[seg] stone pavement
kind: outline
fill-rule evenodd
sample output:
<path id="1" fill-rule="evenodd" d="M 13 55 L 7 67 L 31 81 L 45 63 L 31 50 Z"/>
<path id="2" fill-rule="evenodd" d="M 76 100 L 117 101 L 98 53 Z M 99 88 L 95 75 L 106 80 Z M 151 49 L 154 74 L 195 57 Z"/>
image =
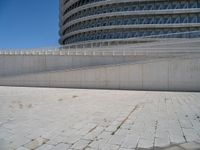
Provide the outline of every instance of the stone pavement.
<path id="1" fill-rule="evenodd" d="M 200 150 L 200 93 L 162 92 L 138 91 L 97 90 L 73 89 L 60 89 L 13 87 L 0 87 L 0 150 L 67 150 L 118 150 L 151 149 L 180 150 L 187 149 L 196 150 Z"/>

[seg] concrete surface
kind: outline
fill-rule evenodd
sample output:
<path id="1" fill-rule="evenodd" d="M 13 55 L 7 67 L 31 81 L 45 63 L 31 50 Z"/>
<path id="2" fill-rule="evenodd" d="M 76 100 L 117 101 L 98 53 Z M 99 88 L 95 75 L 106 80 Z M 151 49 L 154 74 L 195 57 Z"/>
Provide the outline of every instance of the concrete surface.
<path id="1" fill-rule="evenodd" d="M 137 57 L 133 56 L 114 56 L 116 57 L 110 56 L 80 56 L 72 55 L 68 56 L 56 55 L 55 56 L 51 55 L 44 55 L 40 56 L 36 55 L 37 56 L 29 55 L 30 56 L 16 55 L 10 56 L 0 55 L 0 77 L 3 76 L 13 76 L 23 74 L 31 73 L 35 73 L 49 71 L 54 71 L 64 69 L 78 68 L 82 67 L 93 66 L 113 64 L 123 63 L 126 62 L 135 61 L 140 59 L 144 59 L 144 57 L 140 56 Z"/>
<path id="2" fill-rule="evenodd" d="M 181 91 L 200 91 L 200 55 L 187 55 L 187 56 L 157 59 L 155 59 L 144 61 L 133 62 L 125 64 L 121 64 L 89 67 L 76 69 L 72 69 L 39 73 L 0 77 L 0 85 L 20 86 L 53 87 L 88 88 L 113 89 L 120 89 L 143 90 L 167 90 L 174 91 L 172 90 Z"/>
<path id="3" fill-rule="evenodd" d="M 20 150 L 67 150 L 78 150 L 82 149 L 87 150 L 120 150 L 149 149 L 182 150 L 200 150 L 200 93 L 157 92 L 137 91 L 98 90 L 55 89 L 40 88 L 0 87 L 0 150 L 11 150 L 15 149 Z"/>

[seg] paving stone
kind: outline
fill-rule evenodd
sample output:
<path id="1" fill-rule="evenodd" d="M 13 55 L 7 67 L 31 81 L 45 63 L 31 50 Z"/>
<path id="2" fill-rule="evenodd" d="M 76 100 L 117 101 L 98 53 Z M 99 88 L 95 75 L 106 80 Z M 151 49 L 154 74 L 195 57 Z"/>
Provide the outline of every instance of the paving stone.
<path id="1" fill-rule="evenodd" d="M 126 137 L 129 132 L 129 130 L 125 129 L 121 128 L 123 129 L 119 129 L 115 134 L 117 136 L 121 136 Z"/>
<path id="2" fill-rule="evenodd" d="M 180 123 L 182 128 L 193 128 L 193 126 L 191 122 L 187 119 L 187 121 L 184 117 L 183 119 L 179 119 Z"/>
<path id="3" fill-rule="evenodd" d="M 121 146 L 115 145 L 105 144 L 102 148 L 102 150 L 118 150 L 120 147 Z"/>
<path id="4" fill-rule="evenodd" d="M 117 130 L 118 126 L 119 125 L 113 125 L 109 126 L 109 127 L 104 130 L 108 132 L 113 132 Z"/>
<path id="5" fill-rule="evenodd" d="M 154 147 L 164 147 L 170 145 L 170 140 L 167 138 L 155 138 L 155 142 Z"/>
<path id="6" fill-rule="evenodd" d="M 103 139 L 99 139 L 101 140 L 96 140 L 91 142 L 88 147 L 95 149 L 102 149 L 103 147 L 107 142 L 107 140 Z"/>
<path id="7" fill-rule="evenodd" d="M 65 142 L 66 140 L 66 144 L 67 143 L 73 144 L 79 140 L 80 140 L 81 136 L 77 135 L 74 135 L 66 137 Z"/>
<path id="8" fill-rule="evenodd" d="M 88 145 L 87 149 L 122 149 L 133 149 L 137 147 L 142 148 L 152 148 L 153 144 L 156 148 L 169 149 L 181 149 L 179 146 L 183 143 L 193 141 L 199 141 L 200 137 L 200 123 L 197 117 L 200 113 L 200 93 L 168 92 L 134 91 L 98 90 L 59 89 L 15 87 L 0 87 L 0 105 L 2 109 L 0 109 L 0 150 L 21 148 L 24 149 L 49 149 L 51 144 L 55 150 L 70 149 L 76 150 L 84 148 Z M 137 110 L 130 114 L 131 110 L 137 106 Z M 22 104 L 24 109 L 19 108 L 18 103 Z M 24 108 L 30 104 L 35 107 L 28 108 Z M 10 111 L 9 105 L 16 108 Z M 198 144 L 192 143 L 189 148 Z M 74 95 L 79 97 L 73 98 Z"/>
<path id="9" fill-rule="evenodd" d="M 45 144 L 36 149 L 37 150 L 51 150 L 55 147 L 53 145 Z"/>
<path id="10" fill-rule="evenodd" d="M 146 131 L 142 133 L 141 134 L 140 138 L 143 139 L 150 140 L 148 141 L 153 141 L 155 137 L 155 132 L 154 134 L 155 131 L 152 132 Z"/>
<path id="11" fill-rule="evenodd" d="M 182 143 L 186 142 L 183 136 L 184 136 L 183 133 L 180 133 L 182 132 L 177 129 L 170 130 L 169 128 L 169 136 L 171 143 L 175 144 L 176 143 Z"/>
<path id="12" fill-rule="evenodd" d="M 97 139 L 105 139 L 109 140 L 112 136 L 112 132 L 107 132 L 106 131 L 102 132 L 99 136 L 98 134 Z"/>
<path id="13" fill-rule="evenodd" d="M 139 140 L 139 135 L 128 135 L 124 140 L 124 141 L 121 146 L 122 148 L 133 149 L 131 148 L 136 148 Z"/>
<path id="14" fill-rule="evenodd" d="M 86 140 L 80 140 L 71 147 L 74 149 L 84 149 L 85 148 L 89 145 L 90 141 Z"/>
<path id="15" fill-rule="evenodd" d="M 81 136 L 79 135 L 73 135 L 67 136 L 69 135 L 64 136 L 58 135 L 60 136 L 52 137 L 47 143 L 47 144 L 54 145 L 56 145 L 60 143 L 66 143 L 73 144 L 77 142 L 77 141 L 81 139 Z"/>
<path id="16" fill-rule="evenodd" d="M 88 134 L 83 137 L 83 138 L 88 140 L 92 140 L 100 134 L 104 129 L 103 127 L 96 127 L 94 130 L 94 127 L 91 131 L 90 130 Z"/>
<path id="17" fill-rule="evenodd" d="M 197 134 L 194 129 L 185 129 L 184 127 L 183 131 L 187 141 L 189 142 L 197 140 L 200 140 L 200 138 Z"/>
<path id="18" fill-rule="evenodd" d="M 85 150 L 94 150 L 96 149 L 89 148 L 85 148 Z"/>
<path id="19" fill-rule="evenodd" d="M 170 145 L 170 140 L 169 135 L 167 131 L 163 131 L 157 130 L 156 135 L 154 146 L 155 147 L 164 147 Z"/>
<path id="20" fill-rule="evenodd" d="M 40 137 L 36 139 L 35 139 L 28 143 L 23 146 L 27 148 L 30 149 L 35 149 L 47 143 L 48 141 L 49 140 Z"/>
<path id="21" fill-rule="evenodd" d="M 154 145 L 154 140 L 144 139 L 139 139 L 138 146 L 136 147 L 141 148 L 152 148 Z"/>
<path id="22" fill-rule="evenodd" d="M 0 127 L 0 139 L 8 139 L 12 136 L 14 135 L 10 129 L 5 129 L 7 128 Z"/>
<path id="23" fill-rule="evenodd" d="M 136 149 L 131 149 L 123 148 L 119 148 L 119 150 L 134 150 Z"/>
<path id="24" fill-rule="evenodd" d="M 25 137 L 19 136 L 20 137 L 16 136 L 11 136 L 9 139 L 9 146 L 14 149 L 15 149 L 21 146 L 22 145 L 24 145 L 30 142 L 31 140 Z"/>
<path id="25" fill-rule="evenodd" d="M 20 147 L 15 150 L 31 150 L 29 149 L 24 147 Z M 2 150 L 3 150 L 3 149 L 2 148 Z"/>
<path id="26" fill-rule="evenodd" d="M 116 135 L 112 136 L 110 140 L 109 139 L 108 144 L 115 145 L 121 145 L 125 139 L 125 136 L 119 136 Z"/>
<path id="27" fill-rule="evenodd" d="M 50 150 L 65 150 L 69 149 L 70 145 L 68 144 L 62 143 L 57 144 L 55 147 L 54 147 Z"/>
<path id="28" fill-rule="evenodd" d="M 2 149 L 2 150 L 6 149 L 4 150 L 11 148 L 9 146 L 9 142 L 4 139 L 1 139 L 0 137 L 0 150 Z"/>
<path id="29" fill-rule="evenodd" d="M 200 148 L 200 142 L 192 142 L 188 143 L 185 143 L 180 145 L 180 147 L 184 148 L 182 149 L 191 150 L 199 150 Z"/>
<path id="30" fill-rule="evenodd" d="M 184 149 L 179 146 L 170 146 L 172 147 L 168 147 L 163 149 L 157 149 L 160 150 L 186 150 Z"/>

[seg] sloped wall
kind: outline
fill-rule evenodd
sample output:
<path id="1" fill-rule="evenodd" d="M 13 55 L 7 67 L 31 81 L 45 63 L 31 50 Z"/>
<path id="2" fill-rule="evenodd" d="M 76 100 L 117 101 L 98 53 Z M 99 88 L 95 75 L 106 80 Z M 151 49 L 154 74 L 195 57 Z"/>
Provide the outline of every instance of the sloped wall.
<path id="1" fill-rule="evenodd" d="M 142 56 L 136 56 L 138 57 L 132 56 L 83 56 L 70 55 L 72 56 L 64 55 L 43 55 L 39 56 L 39 55 L 32 56 L 32 55 L 28 56 L 22 55 L 15 55 L 11 56 L 7 55 L 0 55 L 0 77 L 3 76 L 13 76 L 28 73 L 35 73 L 48 71 L 52 71 L 64 69 L 68 69 L 84 67 L 89 66 L 106 65 L 119 63 L 126 62 L 134 61 L 142 58 Z"/>
<path id="2" fill-rule="evenodd" d="M 118 65 L 113 65 L 94 67 L 83 68 L 71 70 L 67 70 L 47 72 L 15 76 L 13 77 L 0 77 L 0 85 L 28 86 L 54 87 L 80 88 L 91 88 L 114 89 L 119 89 L 142 90 L 167 90 L 174 91 L 172 90 L 181 91 L 200 91 L 200 57 L 196 56 L 192 57 L 186 57 L 172 58 L 158 59 L 154 59 L 146 61 L 135 63 L 130 63 Z"/>

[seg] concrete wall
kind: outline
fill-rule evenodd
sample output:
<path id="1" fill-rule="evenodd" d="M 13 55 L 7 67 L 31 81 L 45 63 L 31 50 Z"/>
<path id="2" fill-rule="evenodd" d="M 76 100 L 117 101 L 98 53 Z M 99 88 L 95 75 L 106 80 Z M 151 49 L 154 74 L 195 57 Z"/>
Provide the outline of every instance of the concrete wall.
<path id="1" fill-rule="evenodd" d="M 111 56 L 113 55 L 105 56 L 79 56 L 73 55 L 75 56 L 61 55 L 32 55 L 27 56 L 21 55 L 0 55 L 0 77 L 3 76 L 13 76 L 21 74 L 30 73 L 34 73 L 57 70 L 66 69 L 77 68 L 89 66 L 105 65 L 126 62 L 134 61 L 138 60 L 142 58 L 142 56 L 136 56 L 138 57 L 132 56 Z"/>
<path id="2" fill-rule="evenodd" d="M 150 61 L 145 61 L 136 63 L 132 63 L 117 65 L 113 65 L 96 67 L 92 67 L 84 68 L 73 70 L 67 70 L 42 73 L 22 75 L 17 76 L 13 77 L 0 77 L 0 85 L 32 86 L 53 87 L 61 87 L 84 88 L 96 88 L 111 89 L 152 90 L 166 90 L 189 91 L 200 91 L 200 57 L 196 56 L 189 56 L 185 57 L 158 59 L 154 59 Z"/>

